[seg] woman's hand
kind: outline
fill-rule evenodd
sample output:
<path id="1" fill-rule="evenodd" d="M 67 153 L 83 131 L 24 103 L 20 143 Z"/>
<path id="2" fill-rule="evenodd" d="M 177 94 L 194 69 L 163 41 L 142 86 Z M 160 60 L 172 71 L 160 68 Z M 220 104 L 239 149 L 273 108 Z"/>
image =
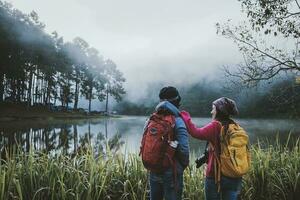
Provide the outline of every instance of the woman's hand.
<path id="1" fill-rule="evenodd" d="M 180 115 L 184 122 L 189 133 L 190 133 L 189 126 L 191 122 L 191 118 L 190 114 L 186 111 L 182 111 L 181 110 Z"/>
<path id="2" fill-rule="evenodd" d="M 191 121 L 191 117 L 189 113 L 189 112 L 183 110 L 183 111 L 180 112 L 180 114 L 185 123 L 189 121 L 190 119 Z"/>

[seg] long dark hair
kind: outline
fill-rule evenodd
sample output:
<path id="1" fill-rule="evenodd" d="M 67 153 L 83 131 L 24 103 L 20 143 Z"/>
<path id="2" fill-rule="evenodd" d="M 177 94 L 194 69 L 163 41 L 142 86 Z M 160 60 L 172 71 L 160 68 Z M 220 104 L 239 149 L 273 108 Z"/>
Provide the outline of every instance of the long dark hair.
<path id="1" fill-rule="evenodd" d="M 226 133 L 229 127 L 229 124 L 235 124 L 235 123 L 230 117 L 230 115 L 227 115 L 222 112 L 216 107 L 216 115 L 215 119 L 220 122 L 225 129 L 225 133 Z"/>

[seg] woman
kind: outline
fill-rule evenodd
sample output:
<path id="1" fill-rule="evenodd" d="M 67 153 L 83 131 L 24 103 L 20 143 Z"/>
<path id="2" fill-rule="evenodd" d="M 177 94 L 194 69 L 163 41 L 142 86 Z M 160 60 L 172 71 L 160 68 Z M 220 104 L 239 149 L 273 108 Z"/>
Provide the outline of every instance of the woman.
<path id="1" fill-rule="evenodd" d="M 196 127 L 191 120 L 191 118 L 188 112 L 184 111 L 181 112 L 181 115 L 186 125 L 190 135 L 195 138 L 208 141 L 210 144 L 208 152 L 208 158 L 206 171 L 205 188 L 205 192 L 206 200 L 233 200 L 237 199 L 238 195 L 240 191 L 242 182 L 242 178 L 231 178 L 221 175 L 219 184 L 216 184 L 215 176 L 217 172 L 217 165 L 216 158 L 220 153 L 220 135 L 222 126 L 228 128 L 230 124 L 235 123 L 230 117 L 238 114 L 238 110 L 234 101 L 228 98 L 223 97 L 216 100 L 212 103 L 212 110 L 211 112 L 213 120 L 208 124 L 201 128 Z"/>

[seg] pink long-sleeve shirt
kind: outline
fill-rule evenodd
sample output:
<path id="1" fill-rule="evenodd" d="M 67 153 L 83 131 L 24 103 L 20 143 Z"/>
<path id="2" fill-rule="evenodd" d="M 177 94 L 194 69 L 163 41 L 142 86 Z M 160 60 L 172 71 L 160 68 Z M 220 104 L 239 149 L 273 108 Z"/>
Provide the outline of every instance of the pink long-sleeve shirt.
<path id="1" fill-rule="evenodd" d="M 215 149 L 209 148 L 208 155 L 208 159 L 206 171 L 206 176 L 209 177 L 214 177 L 214 163 L 215 155 L 213 151 L 213 150 L 216 151 L 217 156 L 219 151 L 220 153 L 220 134 L 222 126 L 221 123 L 215 120 L 212 121 L 203 127 L 202 128 L 198 128 L 192 121 L 190 116 L 188 112 L 182 110 L 181 114 L 182 118 L 184 121 L 188 130 L 189 134 L 193 137 L 201 140 L 205 140 L 210 142 L 214 148 Z"/>

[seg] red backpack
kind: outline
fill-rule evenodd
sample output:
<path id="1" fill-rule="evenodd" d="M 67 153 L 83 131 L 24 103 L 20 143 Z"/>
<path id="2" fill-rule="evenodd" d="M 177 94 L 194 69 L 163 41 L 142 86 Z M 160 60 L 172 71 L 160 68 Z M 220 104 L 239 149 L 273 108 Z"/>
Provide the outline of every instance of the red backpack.
<path id="1" fill-rule="evenodd" d="M 153 113 L 150 117 L 144 131 L 143 137 L 141 142 L 140 153 L 144 167 L 152 172 L 156 172 L 157 173 L 162 172 L 171 167 L 174 168 L 175 164 L 174 159 L 175 149 L 170 146 L 169 143 L 170 141 L 174 141 L 174 137 L 175 117 L 172 115 L 162 115 L 157 113 Z"/>

